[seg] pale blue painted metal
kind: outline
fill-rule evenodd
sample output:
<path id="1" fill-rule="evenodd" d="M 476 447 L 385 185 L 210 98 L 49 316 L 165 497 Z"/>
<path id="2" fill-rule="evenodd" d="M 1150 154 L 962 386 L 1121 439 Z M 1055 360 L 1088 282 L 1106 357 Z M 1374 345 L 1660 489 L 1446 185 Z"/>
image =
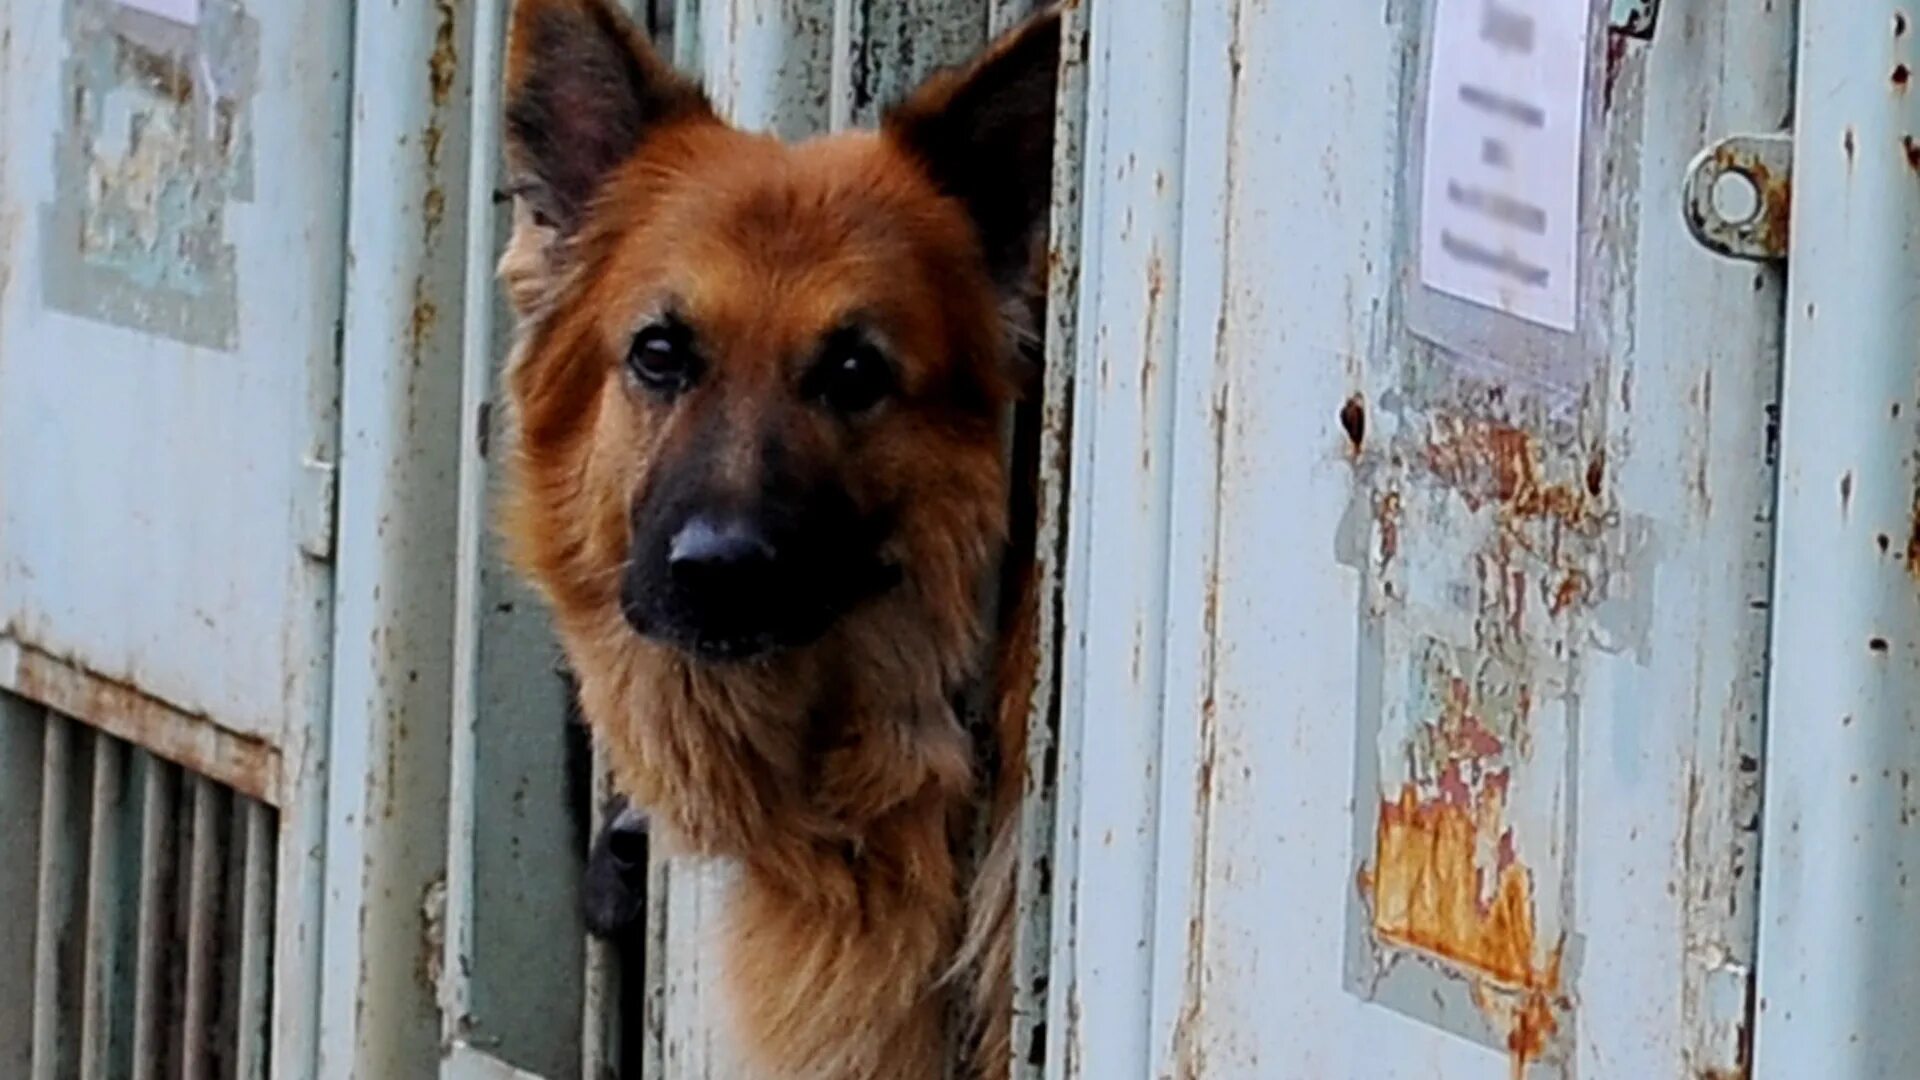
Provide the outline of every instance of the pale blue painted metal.
<path id="1" fill-rule="evenodd" d="M 324 964 L 318 1006 L 317 1076 L 328 1078 L 431 1076 L 441 1062 L 435 969 L 441 950 L 435 901 L 445 869 L 456 541 L 467 148 L 467 74 L 458 52 L 470 38 L 468 5 L 440 4 L 357 4 L 353 28 L 353 116 L 348 183 L 355 202 L 345 238 L 351 262 L 344 302 L 337 561 L 334 601 L 330 726 L 323 735 L 326 754 L 325 902 L 320 923 Z"/>
<path id="2" fill-rule="evenodd" d="M 10 1042 L 42 1072 L 71 1064 L 95 1073 L 152 1075 L 151 1041 L 166 1027 L 177 1041 L 185 1014 L 165 1012 L 154 954 L 174 933 L 151 919 L 171 884 L 171 810 L 152 796 L 180 762 L 281 811 L 247 800 L 246 846 L 232 863 L 252 938 L 220 959 L 229 978 L 204 1005 L 268 1022 L 266 979 L 277 980 L 272 1041 L 288 1077 L 312 1060 L 318 980 L 322 779 L 314 737 L 327 709 L 339 321 L 344 283 L 350 6 L 263 6 L 234 0 L 165 5 L 142 0 L 0 3 L 0 448 L 0 687 L 39 701 L 50 754 L 45 761 L 0 752 L 5 772 L 54 770 L 58 782 L 40 778 L 39 857 L 0 868 L 0 890 L 39 915 L 43 942 L 68 933 L 74 948 L 44 950 L 33 974 L 34 1038 Z M 217 1048 L 252 1076 L 263 1028 L 242 1045 Z M 26 983 L 12 983 L 7 1009 L 26 1008 Z M 269 880 L 278 887 L 278 917 L 265 919 Z"/>
<path id="3" fill-rule="evenodd" d="M 1049 1075 L 1097 1077 L 1136 1075 L 1148 1059 L 1161 687 L 1168 576 L 1167 553 L 1176 314 L 1181 295 L 1178 267 L 1187 3 L 1144 7 L 1091 4 L 1079 308 L 1077 316 L 1064 616 L 1069 636 L 1061 671 L 1061 763 L 1056 860 L 1063 888 L 1056 904 L 1047 1054 Z"/>
<path id="4" fill-rule="evenodd" d="M 0 641 L 109 681 L 130 684 L 175 710 L 242 736 L 273 742 L 315 708 L 325 671 L 329 476 L 337 383 L 335 331 L 342 283 L 348 7 L 332 4 L 259 12 L 234 0 L 206 0 L 194 26 L 161 19 L 114 0 L 7 3 L 0 180 L 0 448 Z"/>
<path id="5" fill-rule="evenodd" d="M 1775 581 L 1772 705 L 1767 744 L 1758 1032 L 1755 1075 L 1772 1080 L 1806 1076 L 1901 1077 L 1920 1074 L 1920 1036 L 1910 1007 L 1920 989 L 1920 878 L 1920 800 L 1912 785 L 1920 766 L 1920 605 L 1916 605 L 1916 402 L 1915 313 L 1920 310 L 1920 185 L 1914 151 L 1920 108 L 1900 75 L 1919 62 L 1912 6 L 1869 0 L 1807 0 L 1801 5 L 1786 365 L 1781 406 L 1778 574 Z"/>
<path id="6" fill-rule="evenodd" d="M 1590 6 L 1578 331 L 1556 336 L 1492 312 L 1422 297 L 1415 244 L 1430 3 L 1298 11 L 1255 4 L 1195 3 L 1191 19 L 1111 4 L 1095 13 L 1069 571 L 1050 1076 L 1496 1076 L 1730 1075 L 1742 1066 L 1753 943 L 1755 786 L 1765 671 L 1772 476 L 1765 441 L 1779 359 L 1780 276 L 1695 246 L 1680 217 L 1681 180 L 1705 133 L 1765 131 L 1787 113 L 1792 15 L 1697 4 L 1682 32 L 1609 39 L 1604 6 Z M 1418 944 L 1377 907 L 1383 890 L 1499 880 L 1517 864 L 1534 939 L 1516 943 L 1526 970 L 1505 973 L 1470 933 Z M 1420 769 L 1437 752 L 1440 763 L 1497 774 L 1498 801 L 1457 864 L 1382 862 L 1403 797 L 1433 823 L 1461 775 Z M 1498 733 L 1484 760 L 1449 747 L 1467 715 Z M 1461 687 L 1457 714 L 1428 699 L 1434 683 Z M 1156 330 L 1156 303 L 1178 318 Z"/>

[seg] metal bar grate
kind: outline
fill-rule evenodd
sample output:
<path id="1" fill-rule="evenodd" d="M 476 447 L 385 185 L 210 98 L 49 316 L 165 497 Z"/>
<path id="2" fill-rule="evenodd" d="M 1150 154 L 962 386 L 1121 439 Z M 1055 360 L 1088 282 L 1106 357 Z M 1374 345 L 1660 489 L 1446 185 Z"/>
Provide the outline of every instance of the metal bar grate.
<path id="1" fill-rule="evenodd" d="M 32 895 L 31 1080 L 260 1080 L 268 1071 L 277 815 L 272 808 L 116 737 L 54 712 L 38 711 L 45 723 L 37 762 L 20 753 L 0 761 L 10 792 L 26 787 L 25 770 L 38 772 L 37 855 L 30 866 L 0 866 L 0 895 Z M 21 702 L 3 702 L 16 715 Z"/>

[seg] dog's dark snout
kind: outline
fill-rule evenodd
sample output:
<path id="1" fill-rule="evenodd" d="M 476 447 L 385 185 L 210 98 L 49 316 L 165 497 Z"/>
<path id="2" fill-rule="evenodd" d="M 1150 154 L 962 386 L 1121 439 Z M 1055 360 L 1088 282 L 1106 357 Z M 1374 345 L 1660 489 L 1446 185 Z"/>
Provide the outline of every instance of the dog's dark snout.
<path id="1" fill-rule="evenodd" d="M 774 545 L 758 527 L 744 517 L 695 514 L 675 533 L 669 544 L 668 565 L 676 580 L 694 585 L 717 577 L 760 572 L 772 566 L 776 557 Z"/>

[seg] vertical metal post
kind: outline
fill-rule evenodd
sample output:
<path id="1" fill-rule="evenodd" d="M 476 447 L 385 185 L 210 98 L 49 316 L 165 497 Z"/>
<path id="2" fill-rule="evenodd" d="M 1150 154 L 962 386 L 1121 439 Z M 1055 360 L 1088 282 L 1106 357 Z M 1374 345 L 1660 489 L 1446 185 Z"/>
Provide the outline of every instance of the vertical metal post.
<path id="1" fill-rule="evenodd" d="M 1177 273 L 1187 64 L 1187 2 L 1151 7 L 1091 4 L 1086 184 L 1069 520 L 1102 523 L 1101 530 L 1069 528 L 1065 620 L 1077 632 L 1063 662 L 1060 801 L 1048 1076 L 1105 1077 L 1135 1073 L 1148 1058 L 1153 915 L 1149 890 L 1156 864 L 1164 647 L 1167 618 L 1170 476 L 1180 281 Z M 1095 658 L 1130 657 L 1127 679 L 1088 679 Z"/>
<path id="2" fill-rule="evenodd" d="M 165 1030 L 167 1011 L 167 981 L 177 852 L 175 846 L 178 829 L 176 809 L 180 787 L 180 769 L 143 753 L 141 827 L 135 960 L 135 995 L 132 1074 L 134 1080 L 153 1080 L 166 1074 L 165 1052 L 171 1035 Z"/>
<path id="3" fill-rule="evenodd" d="M 78 939 L 80 853 L 84 844 L 86 816 L 79 812 L 77 797 L 86 756 L 79 744 L 83 733 L 78 724 L 48 711 L 41 770 L 42 777 L 37 898 L 34 910 L 35 939 L 34 976 L 32 983 L 32 1080 L 61 1080 L 76 1066 L 77 1031 L 73 1016 L 77 984 L 73 967 Z"/>
<path id="4" fill-rule="evenodd" d="M 88 854 L 85 890 L 85 959 L 83 975 L 80 1053 L 82 1080 L 101 1080 L 119 1073 L 130 1050 L 127 1011 L 121 1007 L 131 926 L 128 887 L 133 884 L 123 872 L 126 846 L 124 807 L 126 802 L 127 746 L 118 740 L 92 732 L 94 744 Z"/>
<path id="5" fill-rule="evenodd" d="M 187 880 L 184 884 L 187 919 L 185 993 L 180 1015 L 183 1075 L 196 1078 L 208 1075 L 219 1051 L 214 1044 L 219 943 L 221 912 L 220 872 L 225 863 L 222 839 L 218 824 L 220 790 L 209 780 L 197 775 L 191 778 L 191 825 Z"/>
<path id="6" fill-rule="evenodd" d="M 439 2 L 356 5 L 347 241 L 338 509 L 327 790 L 318 1075 L 326 1078 L 431 1076 L 440 1059 L 440 1027 L 434 983 L 440 948 L 426 906 L 441 880 L 447 849 L 447 759 L 455 539 L 467 150 L 466 65 L 461 58 L 471 6 Z"/>
<path id="7" fill-rule="evenodd" d="M 242 854 L 239 912 L 235 916 L 239 925 L 238 983 L 233 992 L 236 1020 L 233 1075 L 236 1080 L 264 1080 L 270 1074 L 266 1034 L 269 1020 L 269 976 L 272 964 L 274 815 L 269 807 L 249 799 L 242 799 L 238 816 L 241 832 L 235 841 Z"/>
<path id="8" fill-rule="evenodd" d="M 826 129 L 829 123 L 833 62 L 833 29 L 835 0 L 705 0 L 697 14 L 699 69 L 710 96 L 723 116 L 750 129 L 768 131 L 787 138 L 797 138 Z"/>
<path id="9" fill-rule="evenodd" d="M 1028 720 L 1027 784 L 1022 803 L 1016 890 L 1017 900 L 1011 1070 L 1016 1080 L 1041 1080 L 1048 1055 L 1048 976 L 1052 960 L 1052 917 L 1061 700 L 1060 661 L 1070 644 L 1058 618 L 1064 591 L 1069 494 L 1066 464 L 1073 450 L 1074 363 L 1078 348 L 1077 323 L 1081 292 L 1084 155 L 1088 98 L 1087 85 L 1088 5 L 1076 0 L 1063 6 L 1061 54 L 1056 109 L 1044 371 L 1041 386 L 1035 542 L 1036 609 L 1034 622 L 1036 670 Z M 997 2 L 993 14 L 995 32 L 1026 12 L 1006 10 L 1024 5 Z"/>
<path id="10" fill-rule="evenodd" d="M 1914 460 L 1920 433 L 1915 317 L 1920 297 L 1920 98 L 1906 91 L 1904 72 L 1920 61 L 1913 5 L 1882 0 L 1804 0 L 1800 9 L 1787 349 L 1781 404 L 1779 520 L 1764 808 L 1756 1072 L 1764 1080 L 1822 1076 L 1920 1075 L 1920 1030 L 1912 1022 L 1912 1004 L 1920 991 L 1920 807 L 1920 560 L 1920 481 Z"/>
<path id="11" fill-rule="evenodd" d="M 34 1010 L 28 996 L 36 986 L 34 976 L 35 922 L 25 914 L 35 912 L 38 881 L 43 745 L 46 727 L 45 711 L 20 698 L 0 693 L 0 822 L 6 823 L 0 830 L 0 910 L 19 914 L 0 920 L 0 1076 L 26 1076 L 30 1071 Z"/>

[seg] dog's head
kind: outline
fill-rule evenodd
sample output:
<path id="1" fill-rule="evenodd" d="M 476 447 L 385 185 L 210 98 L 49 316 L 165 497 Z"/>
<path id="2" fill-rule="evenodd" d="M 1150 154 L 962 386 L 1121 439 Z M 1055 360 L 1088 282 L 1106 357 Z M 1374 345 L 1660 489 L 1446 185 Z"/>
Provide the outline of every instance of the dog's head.
<path id="1" fill-rule="evenodd" d="M 615 609 L 634 632 L 708 662 L 737 660 L 809 645 L 876 596 L 907 588 L 941 612 L 963 609 L 1005 524 L 1002 424 L 1016 385 L 1015 335 L 1006 314 L 1032 291 L 1048 201 L 1058 18 L 1044 15 L 998 43 L 968 69 L 937 76 L 889 114 L 880 131 L 841 134 L 790 145 L 723 124 L 697 87 L 669 69 L 609 0 L 518 0 L 512 24 L 505 92 L 507 153 L 516 229 L 501 268 L 523 328 L 509 382 L 521 438 L 507 524 L 518 557 L 564 613 L 590 617 Z"/>

